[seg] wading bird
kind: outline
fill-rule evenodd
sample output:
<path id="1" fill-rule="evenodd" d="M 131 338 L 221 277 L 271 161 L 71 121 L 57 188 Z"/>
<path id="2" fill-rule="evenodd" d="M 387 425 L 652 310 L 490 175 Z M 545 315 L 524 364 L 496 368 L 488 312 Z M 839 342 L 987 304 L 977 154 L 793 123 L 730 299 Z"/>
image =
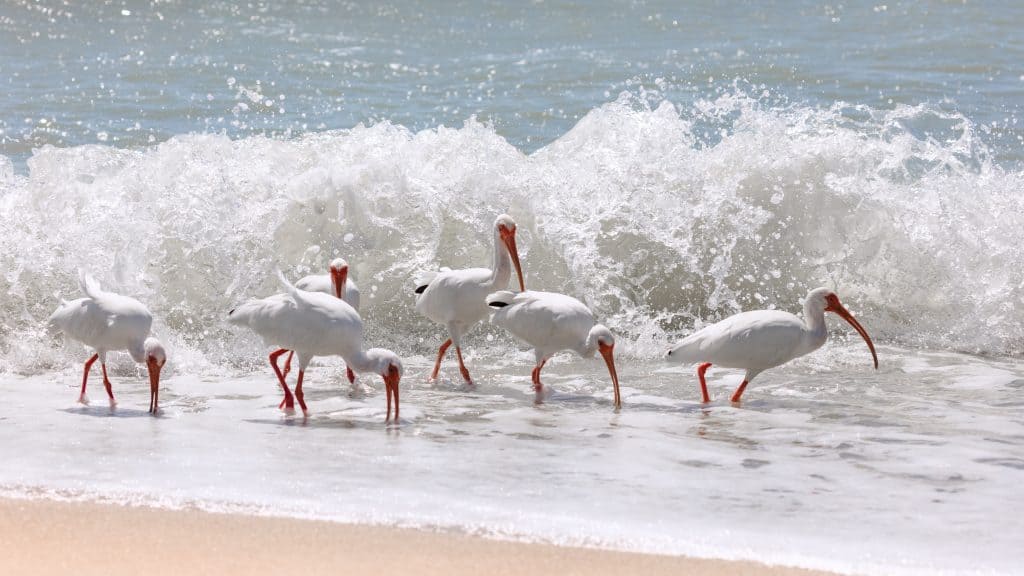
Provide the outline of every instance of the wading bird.
<path id="1" fill-rule="evenodd" d="M 107 352 L 126 350 L 135 362 L 146 364 L 149 376 L 151 393 L 149 413 L 157 414 L 160 375 L 167 358 L 166 351 L 157 339 L 149 336 L 152 323 L 152 316 L 147 307 L 135 299 L 102 290 L 97 281 L 87 274 L 79 271 L 79 286 L 85 297 L 70 301 L 64 301 L 49 318 L 49 324 L 72 338 L 94 349 L 95 353 L 85 363 L 79 402 L 87 405 L 86 387 L 90 369 L 98 358 L 101 364 L 104 385 L 108 394 L 111 407 L 116 405 L 105 363 Z"/>
<path id="2" fill-rule="evenodd" d="M 336 258 L 329 263 L 329 274 L 319 275 L 307 275 L 295 283 L 296 288 L 311 292 L 320 292 L 330 294 L 342 299 L 358 312 L 359 308 L 360 294 L 354 281 L 348 279 L 349 267 L 347 261 L 342 258 Z M 290 351 L 285 361 L 283 372 L 285 378 L 290 373 L 292 359 L 294 353 Z M 346 374 L 350 384 L 354 383 L 355 375 L 351 368 L 346 367 Z"/>
<path id="3" fill-rule="evenodd" d="M 527 291 L 516 294 L 508 291 L 501 291 L 489 295 L 486 299 L 487 305 L 493 309 L 491 320 L 534 348 L 536 363 L 532 373 L 534 387 L 539 396 L 542 389 L 540 373 L 547 360 L 556 353 L 565 350 L 573 351 L 585 358 L 593 357 L 596 352 L 601 352 L 610 374 L 613 386 L 615 407 L 621 407 L 618 379 L 613 356 L 615 341 L 611 331 L 603 325 L 596 323 L 590 310 L 579 300 L 562 294 L 536 291 Z"/>
<path id="4" fill-rule="evenodd" d="M 433 272 L 423 275 L 416 288 L 416 309 L 427 318 L 446 327 L 450 337 L 440 347 L 430 381 L 437 379 L 441 363 L 449 347 L 454 343 L 462 376 L 467 383 L 472 384 L 472 380 L 463 360 L 461 350 L 461 337 L 491 312 L 485 301 L 488 294 L 507 288 L 514 265 L 521 290 L 526 290 L 516 244 L 516 224 L 509 215 L 500 215 L 494 223 L 494 238 L 493 267 Z"/>
<path id="5" fill-rule="evenodd" d="M 233 324 L 247 326 L 261 337 L 267 345 L 280 347 L 270 355 L 270 361 L 285 395 L 282 407 L 292 411 L 296 399 L 304 414 L 308 413 L 302 388 L 305 370 L 313 357 L 340 355 L 350 368 L 360 373 L 368 372 L 379 374 L 384 380 L 387 398 L 387 420 L 391 419 L 391 405 L 394 398 L 396 422 L 399 417 L 399 385 L 402 369 L 400 358 L 391 351 L 377 348 L 363 351 L 363 324 L 358 314 L 349 304 L 329 294 L 298 290 L 278 271 L 279 278 L 287 293 L 249 301 L 229 312 L 228 321 Z M 294 399 L 277 364 L 277 357 L 291 349 L 298 358 L 299 370 L 295 390 Z"/>
<path id="6" fill-rule="evenodd" d="M 737 403 L 751 380 L 765 370 L 776 367 L 820 348 L 826 341 L 828 336 L 824 313 L 832 311 L 851 324 L 867 343 L 877 369 L 878 361 L 872 341 L 863 327 L 841 303 L 834 292 L 826 288 L 818 288 L 809 292 L 804 303 L 804 320 L 785 311 L 763 310 L 740 313 L 708 326 L 689 336 L 668 351 L 668 361 L 682 363 L 699 363 L 698 374 L 704 403 L 710 402 L 705 379 L 706 370 L 712 365 L 747 370 L 744 379 L 731 398 L 732 402 Z"/>

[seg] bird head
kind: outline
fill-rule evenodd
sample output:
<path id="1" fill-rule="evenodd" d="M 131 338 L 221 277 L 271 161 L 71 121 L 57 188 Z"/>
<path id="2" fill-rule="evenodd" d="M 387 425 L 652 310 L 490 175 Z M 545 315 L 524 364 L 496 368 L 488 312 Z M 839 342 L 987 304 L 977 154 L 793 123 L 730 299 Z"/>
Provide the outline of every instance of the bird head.
<path id="1" fill-rule="evenodd" d="M 603 325 L 598 324 L 591 329 L 588 335 L 588 340 L 591 344 L 590 349 L 595 350 L 600 353 L 605 361 L 607 367 L 613 384 L 614 396 L 614 403 L 616 408 L 620 407 L 621 403 L 617 373 L 614 360 L 614 356 L 615 338 L 611 331 Z"/>
<path id="2" fill-rule="evenodd" d="M 827 288 L 817 288 L 808 293 L 805 303 L 805 310 L 808 314 L 812 313 L 831 312 L 836 314 L 849 323 L 861 336 L 865 341 L 873 357 L 874 367 L 878 369 L 878 359 L 873 343 L 865 329 L 843 305 L 835 292 Z"/>
<path id="3" fill-rule="evenodd" d="M 349 267 L 347 261 L 342 258 L 336 258 L 330 262 L 329 269 L 329 274 L 331 279 L 332 287 L 337 298 L 343 298 Z"/>
<path id="4" fill-rule="evenodd" d="M 515 267 L 521 291 L 525 291 L 525 285 L 516 243 L 516 224 L 510 215 L 502 214 L 495 220 L 495 230 L 508 251 Z"/>
<path id="5" fill-rule="evenodd" d="M 145 355 L 145 359 L 149 376 L 151 389 L 151 397 L 150 412 L 156 413 L 160 377 L 162 369 L 166 362 L 167 356 L 165 349 L 160 341 L 154 337 L 149 337 L 145 341 L 143 346 Z"/>

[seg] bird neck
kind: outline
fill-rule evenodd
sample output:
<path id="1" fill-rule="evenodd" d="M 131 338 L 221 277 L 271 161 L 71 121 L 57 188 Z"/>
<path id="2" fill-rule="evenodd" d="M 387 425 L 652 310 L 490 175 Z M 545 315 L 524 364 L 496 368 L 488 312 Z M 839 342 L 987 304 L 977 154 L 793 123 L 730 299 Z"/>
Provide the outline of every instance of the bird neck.
<path id="1" fill-rule="evenodd" d="M 598 337 L 597 326 L 594 326 L 588 333 L 584 340 L 576 347 L 574 351 L 584 358 L 590 358 L 594 356 L 598 349 Z"/>
<path id="2" fill-rule="evenodd" d="M 499 231 L 495 228 L 494 233 L 494 245 L 492 271 L 488 286 L 491 289 L 497 290 L 506 288 L 510 280 L 512 271 L 512 262 L 507 248 L 501 238 Z"/>
<path id="3" fill-rule="evenodd" d="M 379 365 L 378 359 L 368 354 L 363 349 L 358 349 L 354 355 L 345 358 L 346 363 L 354 372 L 361 373 L 366 373 L 370 372 L 377 373 L 382 373 L 382 369 Z"/>
<path id="4" fill-rule="evenodd" d="M 146 356 L 144 342 L 140 340 L 141 341 L 134 342 L 129 346 L 127 350 L 132 359 L 137 363 L 142 363 L 146 361 Z"/>
<path id="5" fill-rule="evenodd" d="M 808 300 L 804 305 L 804 320 L 811 343 L 816 348 L 822 345 L 827 338 L 827 328 L 825 320 L 825 313 L 819 302 Z"/>

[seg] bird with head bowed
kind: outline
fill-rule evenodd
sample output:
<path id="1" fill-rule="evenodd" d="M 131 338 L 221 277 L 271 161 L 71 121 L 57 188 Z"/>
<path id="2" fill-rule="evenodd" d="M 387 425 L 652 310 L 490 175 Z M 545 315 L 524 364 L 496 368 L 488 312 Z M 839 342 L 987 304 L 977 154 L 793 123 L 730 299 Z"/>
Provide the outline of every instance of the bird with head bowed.
<path id="1" fill-rule="evenodd" d="M 380 375 L 384 380 L 387 399 L 386 420 L 391 420 L 392 399 L 395 407 L 395 421 L 399 420 L 399 384 L 402 373 L 402 364 L 398 356 L 389 350 L 375 348 L 363 350 L 363 324 L 357 311 L 345 301 L 330 294 L 300 290 L 294 286 L 278 271 L 278 277 L 286 292 L 265 298 L 251 300 L 230 311 L 227 322 L 237 325 L 247 326 L 262 338 L 266 345 L 278 348 L 269 358 L 285 395 L 280 407 L 292 411 L 297 400 L 304 414 L 308 414 L 303 391 L 305 370 L 315 356 L 341 356 L 349 367 L 359 373 L 372 373 Z M 294 398 L 276 362 L 278 357 L 289 350 L 296 354 L 299 366 Z"/>
<path id="2" fill-rule="evenodd" d="M 773 310 L 762 310 L 740 313 L 708 326 L 687 337 L 668 351 L 667 358 L 670 362 L 699 364 L 697 371 L 704 403 L 710 402 L 704 375 L 712 365 L 747 370 L 744 379 L 731 398 L 732 403 L 738 403 L 748 384 L 761 372 L 781 365 L 820 348 L 826 342 L 828 334 L 825 319 L 825 312 L 835 313 L 849 323 L 864 339 L 873 357 L 874 367 L 878 369 L 878 361 L 874 346 L 867 332 L 842 304 L 834 291 L 826 288 L 818 288 L 809 292 L 804 303 L 804 319 L 790 313 Z"/>
<path id="3" fill-rule="evenodd" d="M 168 357 L 162 344 L 151 335 L 152 315 L 145 305 L 133 298 L 102 290 L 98 282 L 83 271 L 79 271 L 79 286 L 85 297 L 70 301 L 63 301 L 49 318 L 50 326 L 93 349 L 95 353 L 85 362 L 79 402 L 87 404 L 86 388 L 90 369 L 96 361 L 100 361 L 104 384 L 112 408 L 116 405 L 106 367 L 106 356 L 108 352 L 126 350 L 135 362 L 146 365 L 150 382 L 150 398 L 149 413 L 157 414 L 160 376 Z"/>
<path id="4" fill-rule="evenodd" d="M 621 407 L 619 384 L 614 359 L 615 338 L 605 325 L 597 324 L 589 308 L 577 299 L 558 293 L 535 291 L 518 292 L 500 291 L 487 296 L 486 303 L 493 310 L 491 321 L 533 347 L 536 361 L 532 374 L 533 385 L 539 401 L 543 387 L 540 377 L 541 371 L 547 361 L 556 353 L 562 351 L 573 351 L 585 358 L 593 357 L 599 351 L 607 366 L 613 386 L 613 403 L 616 408 Z"/>

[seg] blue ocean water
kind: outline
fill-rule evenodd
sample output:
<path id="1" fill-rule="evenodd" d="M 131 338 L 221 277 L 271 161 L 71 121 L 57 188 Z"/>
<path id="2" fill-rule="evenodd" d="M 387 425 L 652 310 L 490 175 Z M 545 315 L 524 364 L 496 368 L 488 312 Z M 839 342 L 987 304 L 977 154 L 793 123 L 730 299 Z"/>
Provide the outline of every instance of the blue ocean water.
<path id="1" fill-rule="evenodd" d="M 646 1 L 554 2 L 223 2 L 101 2 L 11 1 L 0 6 L 0 83 L 6 95 L 0 102 L 0 152 L 22 163 L 38 146 L 100 143 L 120 147 L 140 147 L 186 133 L 265 134 L 284 137 L 387 120 L 416 131 L 441 125 L 459 126 L 472 115 L 527 153 L 556 140 L 591 110 L 630 90 L 651 101 L 670 100 L 683 109 L 716 95 L 743 93 L 770 103 L 828 107 L 839 101 L 878 110 L 921 104 L 969 117 L 1000 162 L 1017 163 L 1022 159 L 1021 103 L 1024 99 L 1024 7 L 1018 1 L 958 2 L 827 3 L 791 1 L 686 3 Z M 713 144 L 717 130 L 703 137 Z"/>

